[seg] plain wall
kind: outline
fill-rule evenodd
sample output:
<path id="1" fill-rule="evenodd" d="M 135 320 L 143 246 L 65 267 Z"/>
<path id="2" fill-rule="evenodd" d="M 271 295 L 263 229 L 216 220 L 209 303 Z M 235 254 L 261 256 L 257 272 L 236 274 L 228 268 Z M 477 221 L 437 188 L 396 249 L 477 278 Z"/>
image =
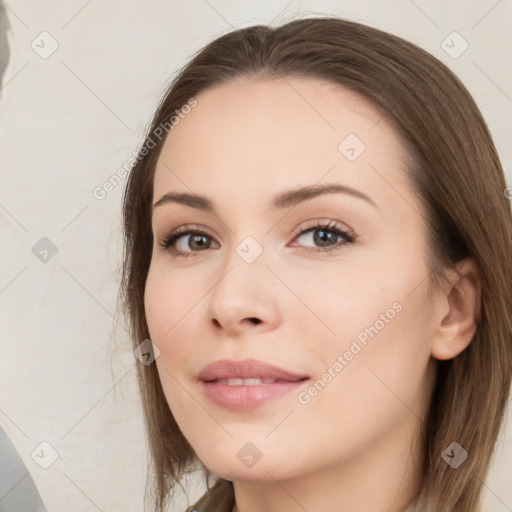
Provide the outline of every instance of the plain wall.
<path id="1" fill-rule="evenodd" d="M 232 28 L 261 23 L 279 24 L 299 13 L 330 13 L 375 26 L 417 43 L 449 66 L 461 78 L 478 103 L 489 126 L 511 184 L 512 80 L 512 5 L 510 1 L 451 2 L 432 0 L 400 1 L 253 1 L 199 0 L 183 1 L 83 0 L 42 2 L 15 0 L 8 2 L 11 54 L 0 101 L 1 238 L 0 293 L 2 352 L 0 360 L 0 424 L 5 428 L 35 480 L 49 512 L 86 511 L 141 511 L 146 469 L 146 442 L 135 378 L 135 362 L 123 325 L 115 322 L 122 250 L 120 236 L 122 181 L 101 200 L 92 194 L 133 156 L 159 98 L 173 73 L 207 42 Z M 485 492 L 486 512 L 511 512 L 512 432 L 509 413 L 508 426 L 503 430 Z M 455 30 L 470 44 L 467 50 L 456 59 L 446 54 L 440 43 Z M 44 465 L 50 463 L 55 450 L 59 457 L 45 470 L 30 456 L 35 449 Z M 192 480 L 191 503 L 202 493 L 201 484 Z M 184 510 L 187 502 L 183 500 L 172 509 Z"/>

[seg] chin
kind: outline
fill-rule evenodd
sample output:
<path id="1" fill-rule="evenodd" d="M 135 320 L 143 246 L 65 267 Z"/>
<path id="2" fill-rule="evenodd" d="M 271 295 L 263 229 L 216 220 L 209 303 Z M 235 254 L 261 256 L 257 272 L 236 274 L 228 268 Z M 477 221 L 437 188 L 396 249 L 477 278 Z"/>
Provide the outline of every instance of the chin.
<path id="1" fill-rule="evenodd" d="M 280 462 L 272 459 L 267 459 L 262 455 L 258 461 L 247 459 L 244 462 L 244 451 L 240 455 L 241 461 L 235 454 L 235 457 L 212 457 L 211 453 L 205 458 L 201 458 L 202 463 L 211 470 L 216 475 L 224 479 L 231 481 L 243 481 L 272 483 L 276 480 L 289 478 L 289 462 L 284 461 Z"/>
<path id="2" fill-rule="evenodd" d="M 221 465 L 217 471 L 212 470 L 217 476 L 230 481 L 243 482 L 241 481 L 249 482 L 274 483 L 276 479 L 280 480 L 283 478 L 271 470 L 266 470 L 263 468 L 255 469 L 257 468 L 239 468 L 233 469 L 233 467 L 225 466 Z"/>

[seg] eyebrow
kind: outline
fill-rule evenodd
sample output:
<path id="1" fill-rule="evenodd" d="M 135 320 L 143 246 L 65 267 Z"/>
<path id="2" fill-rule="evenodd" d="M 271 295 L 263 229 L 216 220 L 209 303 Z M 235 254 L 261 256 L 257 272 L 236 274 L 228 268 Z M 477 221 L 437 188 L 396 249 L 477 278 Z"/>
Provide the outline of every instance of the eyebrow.
<path id="1" fill-rule="evenodd" d="M 323 184 L 303 187 L 282 192 L 275 196 L 271 203 L 272 208 L 275 210 L 292 207 L 302 202 L 324 194 L 343 193 L 363 200 L 377 209 L 379 209 L 371 198 L 362 192 L 348 186 L 339 184 Z M 160 206 L 169 203 L 176 203 L 209 212 L 215 213 L 215 208 L 212 201 L 206 197 L 194 194 L 172 192 L 168 192 L 161 197 L 157 202 L 153 204 L 153 210 Z"/>

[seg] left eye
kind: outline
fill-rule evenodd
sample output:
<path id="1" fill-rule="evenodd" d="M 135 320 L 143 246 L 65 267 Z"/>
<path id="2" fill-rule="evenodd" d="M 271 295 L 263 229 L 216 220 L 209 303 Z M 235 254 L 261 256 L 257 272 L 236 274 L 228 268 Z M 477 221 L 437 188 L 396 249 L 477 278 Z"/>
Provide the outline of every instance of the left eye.
<path id="1" fill-rule="evenodd" d="M 338 249 L 342 245 L 346 243 L 353 243 L 356 238 L 346 231 L 339 228 L 333 223 L 330 222 L 326 224 L 318 224 L 300 231 L 297 236 L 297 239 L 304 238 L 313 242 L 318 247 L 306 247 L 305 251 L 324 252 Z M 340 237 L 343 241 L 336 241 Z"/>

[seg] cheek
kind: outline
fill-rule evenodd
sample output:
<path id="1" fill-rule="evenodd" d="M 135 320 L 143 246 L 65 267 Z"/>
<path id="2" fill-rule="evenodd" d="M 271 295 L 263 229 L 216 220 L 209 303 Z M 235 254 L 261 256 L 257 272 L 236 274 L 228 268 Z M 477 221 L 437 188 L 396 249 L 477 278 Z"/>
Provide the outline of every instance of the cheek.
<path id="1" fill-rule="evenodd" d="M 343 446 L 358 449 L 366 443 L 371 443 L 404 422 L 415 422 L 417 417 L 421 417 L 429 389 L 427 366 L 430 360 L 428 346 L 428 334 L 423 330 L 425 312 L 419 297 L 401 297 L 400 306 L 392 300 L 399 295 L 397 291 L 366 304 L 363 312 L 349 316 L 350 309 L 345 309 L 348 321 L 338 320 L 339 341 L 333 340 L 322 352 L 322 364 L 318 365 L 313 385 L 298 397 L 299 407 L 296 418 L 310 423 L 310 429 L 322 431 L 325 439 L 339 439 Z M 308 432 L 300 430 L 304 443 L 308 443 Z M 320 354 L 317 350 L 311 353 L 312 360 Z M 332 457 L 326 449 L 325 457 Z"/>
<path id="2" fill-rule="evenodd" d="M 176 389 L 176 378 L 182 379 L 182 375 L 186 370 L 190 370 L 189 364 L 196 359 L 198 354 L 203 354 L 197 344 L 199 338 L 197 333 L 200 328 L 200 321 L 198 317 L 201 313 L 204 306 L 204 281 L 200 279 L 192 279 L 184 273 L 171 272 L 157 265 L 150 269 L 147 277 L 144 297 L 145 313 L 151 340 L 156 344 L 160 351 L 160 356 L 155 360 L 166 396 Z"/>
<path id="3" fill-rule="evenodd" d="M 169 275 L 157 267 L 151 267 L 147 278 L 144 297 L 145 313 L 151 341 L 160 349 L 160 354 L 155 361 L 165 397 L 177 421 L 176 414 L 183 410 L 187 404 L 182 395 L 179 383 L 182 379 L 178 369 L 183 368 L 185 362 L 191 358 L 193 353 L 186 353 L 190 348 L 187 342 L 183 328 L 189 319 L 187 313 L 191 308 L 192 293 L 189 286 L 187 293 L 183 293 L 175 278 L 171 279 Z"/>
<path id="4" fill-rule="evenodd" d="M 321 363 L 316 368 L 316 378 L 328 381 L 329 392 L 320 391 L 318 403 L 332 400 L 344 402 L 344 410 L 359 410 L 363 415 L 362 404 L 369 408 L 384 404 L 390 405 L 401 400 L 408 404 L 419 414 L 423 389 L 427 389 L 427 366 L 430 360 L 430 347 L 434 332 L 433 318 L 428 297 L 427 272 L 423 265 L 404 262 L 404 267 L 399 271 L 394 264 L 386 270 L 377 265 L 369 267 L 366 272 L 354 272 L 330 281 L 323 295 L 317 298 L 311 308 L 321 311 L 321 319 L 335 334 L 323 331 L 324 344 L 309 344 L 307 354 L 313 362 L 321 356 Z M 308 286 L 310 293 L 314 285 L 312 280 Z M 393 261 L 398 261 L 394 254 Z"/>
<path id="5" fill-rule="evenodd" d="M 351 346 L 346 354 L 353 358 L 347 365 L 343 381 L 336 382 L 337 390 L 331 390 L 345 401 L 346 410 L 351 410 L 355 417 L 387 417 L 390 425 L 396 420 L 413 415 L 421 417 L 424 401 L 429 390 L 427 366 L 430 360 L 430 349 L 432 332 L 430 311 L 428 307 L 424 287 L 410 294 L 402 290 L 389 294 L 384 302 L 375 301 L 372 306 L 374 313 L 351 339 Z"/>
<path id="6" fill-rule="evenodd" d="M 159 345 L 172 337 L 179 324 L 187 320 L 186 317 L 199 302 L 204 291 L 200 287 L 200 282 L 193 279 L 187 279 L 184 274 L 168 272 L 161 263 L 150 268 L 146 282 L 144 297 L 145 314 L 152 341 Z"/>

